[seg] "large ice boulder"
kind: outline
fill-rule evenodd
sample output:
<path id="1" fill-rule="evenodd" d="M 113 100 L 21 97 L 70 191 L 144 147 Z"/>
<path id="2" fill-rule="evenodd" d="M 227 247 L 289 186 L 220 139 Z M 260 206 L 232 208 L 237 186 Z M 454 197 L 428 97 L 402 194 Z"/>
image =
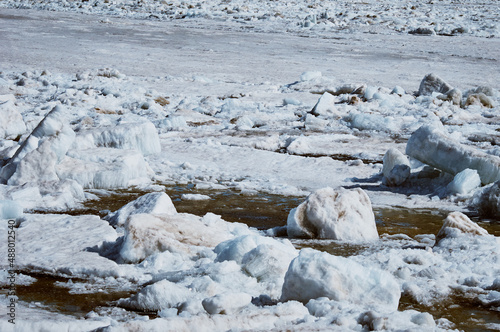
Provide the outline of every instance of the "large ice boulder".
<path id="1" fill-rule="evenodd" d="M 460 212 L 451 212 L 444 221 L 442 227 L 436 236 L 436 245 L 445 238 L 452 238 L 456 237 L 461 234 L 488 235 L 487 231 L 472 221 L 464 214 Z"/>
<path id="2" fill-rule="evenodd" d="M 130 215 L 143 213 L 154 214 L 162 214 L 173 215 L 177 213 L 176 209 L 168 195 L 163 192 L 155 192 L 146 194 L 127 204 L 118 210 L 107 215 L 105 219 L 109 221 L 111 225 L 118 226 L 123 226 Z"/>
<path id="3" fill-rule="evenodd" d="M 488 154 L 473 148 L 465 146 L 447 136 L 441 129 L 435 126 L 428 125 L 424 125 L 414 132 L 408 141 L 406 149 L 406 154 L 424 163 L 454 175 L 466 169 L 471 169 L 476 170 L 480 177 L 483 184 L 491 183 L 500 179 L 500 157 Z"/>
<path id="4" fill-rule="evenodd" d="M 327 187 L 316 191 L 308 196 L 306 200 L 297 207 L 290 211 L 287 221 L 287 233 L 291 237 L 330 239 L 348 241 L 371 240 L 378 239 L 378 235 L 374 215 L 369 197 L 363 190 L 358 188 L 350 190 L 342 188 L 337 190 Z"/>
<path id="5" fill-rule="evenodd" d="M 43 181 L 48 177 L 54 179 L 53 169 L 54 165 L 60 162 L 65 156 L 75 138 L 75 133 L 67 123 L 65 118 L 64 109 L 59 105 L 51 110 L 32 132 L 5 166 L 0 170 L 0 181 L 7 182 L 17 170 L 18 166 L 25 157 L 29 157 L 24 163 L 23 175 L 17 175 L 11 184 L 22 184 L 21 181 L 31 181 L 37 174 L 27 174 L 28 171 L 42 170 L 46 164 L 46 169 Z M 32 152 L 37 150 L 39 151 L 27 156 Z M 38 160 L 39 157 L 43 157 L 43 160 Z"/>
<path id="6" fill-rule="evenodd" d="M 107 126 L 80 131 L 76 138 L 73 148 L 80 150 L 90 149 L 97 147 L 104 147 L 139 151 L 144 155 L 159 153 L 161 150 L 159 138 L 157 131 L 152 122 L 146 120 L 142 122 L 126 123 L 121 123 L 115 126 Z"/>
<path id="7" fill-rule="evenodd" d="M 410 175 L 410 164 L 408 158 L 402 153 L 398 150 L 391 148 L 385 154 L 383 158 L 383 167 L 382 171 L 384 178 L 384 183 L 390 186 L 396 186 L 400 185 L 406 181 Z"/>
<path id="8" fill-rule="evenodd" d="M 445 94 L 454 88 L 436 75 L 431 73 L 425 76 L 421 82 L 418 91 L 418 95 L 431 95 L 435 93 Z"/>
<path id="9" fill-rule="evenodd" d="M 282 301 L 295 300 L 306 303 L 311 300 L 324 297 L 341 302 L 346 302 L 369 309 L 372 308 L 380 312 L 392 312 L 397 310 L 401 293 L 399 285 L 391 274 L 374 267 L 363 266 L 358 263 L 347 258 L 336 256 L 310 249 L 303 249 L 297 258 L 292 261 L 286 275 L 282 290 Z"/>
<path id="10" fill-rule="evenodd" d="M 466 169 L 456 174 L 452 182 L 447 186 L 449 192 L 453 194 L 460 194 L 462 195 L 467 194 L 481 185 L 481 180 L 477 171 L 469 169 Z"/>
<path id="11" fill-rule="evenodd" d="M 71 151 L 62 162 L 55 166 L 56 172 L 58 176 L 61 180 L 68 179 L 72 179 L 78 182 L 85 188 L 96 188 L 100 189 L 119 188 L 125 188 L 133 184 L 148 182 L 152 174 L 152 171 L 141 153 L 135 150 L 123 150 L 108 148 L 95 148 L 90 150 Z"/>
<path id="12" fill-rule="evenodd" d="M 191 214 L 179 214 L 169 215 L 136 214 L 130 215 L 125 225 L 125 234 L 122 242 L 117 241 L 119 254 L 118 261 L 130 263 L 140 262 L 147 257 L 153 254 L 167 251 L 184 255 L 195 255 L 205 248 L 213 248 L 218 244 L 239 235 L 250 234 L 249 228 L 239 224 L 231 224 L 226 222 L 212 214 L 208 214 L 203 217 L 199 217 Z"/>
<path id="13" fill-rule="evenodd" d="M 17 109 L 15 102 L 15 95 L 0 95 L 0 139 L 6 138 L 7 139 L 13 139 L 20 135 L 24 134 L 26 131 L 26 127 L 22 116 Z"/>

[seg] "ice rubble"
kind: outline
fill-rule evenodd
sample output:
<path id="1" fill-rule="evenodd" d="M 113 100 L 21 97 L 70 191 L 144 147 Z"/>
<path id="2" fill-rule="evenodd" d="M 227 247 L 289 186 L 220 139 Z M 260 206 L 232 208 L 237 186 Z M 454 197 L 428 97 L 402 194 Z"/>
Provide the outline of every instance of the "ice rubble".
<path id="1" fill-rule="evenodd" d="M 63 209 L 75 206 L 86 198 L 82 188 L 123 188 L 135 184 L 148 183 L 152 175 L 152 171 L 143 156 L 160 152 L 159 138 L 154 125 L 148 121 L 124 123 L 92 130 L 81 130 L 75 133 L 68 122 L 69 112 L 61 105 L 57 105 L 47 114 L 1 168 L 0 180 L 9 186 L 8 198 L 19 200 L 23 208 L 34 208 Z"/>
<path id="2" fill-rule="evenodd" d="M 313 115 L 317 116 L 321 115 L 326 116 L 338 115 L 338 112 L 335 105 L 336 100 L 334 96 L 328 92 L 325 92 L 318 100 L 316 104 L 313 108 L 311 112 Z"/>
<path id="3" fill-rule="evenodd" d="M 42 9 L 88 13 L 122 17 L 162 20 L 203 20 L 232 23 L 244 27 L 246 22 L 251 21 L 257 31 L 291 31 L 309 35 L 321 35 L 332 32 L 347 33 L 354 31 L 388 34 L 406 32 L 411 34 L 452 36 L 461 35 L 470 35 L 486 37 L 498 36 L 498 26 L 494 23 L 498 12 L 491 2 L 478 3 L 466 1 L 455 7 L 451 1 L 435 3 L 419 0 L 409 3 L 400 3 L 388 0 L 365 3 L 354 3 L 344 0 L 333 3 L 314 2 L 309 4 L 297 3 L 292 6 L 287 2 L 282 0 L 269 3 L 238 1 L 229 5 L 212 0 L 189 5 L 181 1 L 172 1 L 168 3 L 153 1 L 144 1 L 139 4 L 121 1 L 90 3 L 85 2 L 76 4 L 68 1 L 47 1 L 9 0 L 2 3 L 3 7 Z M 109 18 L 101 21 L 109 24 Z"/>
<path id="4" fill-rule="evenodd" d="M 59 105 L 52 109 L 26 139 L 16 152 L 9 162 L 1 169 L 0 176 L 0 180 L 11 185 L 17 185 L 29 182 L 36 181 L 37 176 L 37 172 L 42 172 L 42 181 L 53 180 L 57 178 L 54 167 L 59 162 L 63 159 L 75 137 L 75 133 L 66 123 L 64 119 L 64 109 Z"/>
<path id="5" fill-rule="evenodd" d="M 316 191 L 307 197 L 307 199 L 296 208 L 292 209 L 289 214 L 287 221 L 287 228 L 288 236 L 293 237 L 303 237 L 310 238 L 331 239 L 347 241 L 357 241 L 378 239 L 378 233 L 376 228 L 374 216 L 369 196 L 360 188 L 349 190 L 342 188 L 337 190 L 327 187 Z"/>
<path id="6" fill-rule="evenodd" d="M 243 308 L 247 306 L 251 303 L 252 298 L 253 297 L 246 293 L 228 293 L 224 294 L 218 294 L 212 297 L 204 299 L 202 302 L 203 307 L 208 313 L 212 315 L 217 314 L 235 314 Z"/>
<path id="7" fill-rule="evenodd" d="M 205 322 L 207 331 L 223 328 L 248 326 L 248 328 L 286 326 L 292 324 L 306 328 L 324 326 L 330 328 L 333 320 L 338 330 L 354 330 L 367 326 L 376 326 L 394 329 L 404 326 L 431 330 L 437 326 L 431 315 L 410 310 L 397 312 L 401 291 L 426 301 L 424 283 L 431 281 L 436 284 L 439 296 L 447 296 L 446 285 L 455 285 L 456 281 L 441 270 L 457 264 L 464 264 L 455 268 L 465 271 L 464 278 L 473 275 L 482 289 L 495 286 L 496 269 L 484 270 L 499 249 L 498 243 L 487 236 L 484 243 L 475 243 L 463 232 L 446 230 L 447 235 L 433 250 L 442 254 L 435 255 L 425 250 L 381 246 L 379 251 L 350 258 L 337 257 L 310 249 L 296 250 L 288 241 L 265 237 L 245 225 L 226 222 L 216 215 L 210 214 L 200 217 L 169 210 L 170 200 L 164 207 L 170 215 L 162 213 L 163 192 L 143 196 L 125 207 L 117 215 L 128 216 L 124 237 L 120 238 L 107 223 L 94 216 L 25 216 L 21 221 L 19 236 L 30 240 L 20 242 L 24 255 L 19 265 L 74 276 L 89 276 L 127 278 L 145 286 L 137 294 L 119 301 L 120 306 L 137 310 L 157 311 L 160 318 L 149 321 L 133 321 L 104 325 L 108 331 L 135 326 L 149 330 L 190 326 L 198 322 Z M 484 264 L 481 269 L 469 270 L 470 258 L 466 261 L 454 258 L 448 249 L 466 245 L 493 251 L 474 264 Z M 120 253 L 118 259 L 129 264 L 117 264 L 112 260 L 103 257 L 105 245 Z M 495 303 L 495 293 L 492 289 L 487 296 L 480 297 L 484 303 Z M 56 237 L 48 230 L 48 224 L 58 229 Z M 459 221 L 463 219 L 457 214 L 447 218 Z M 462 258 L 467 250 L 457 249 Z M 448 229 L 453 224 L 448 222 L 442 229 Z M 81 239 L 81 232 L 89 236 Z"/>
<path id="8" fill-rule="evenodd" d="M 435 126 L 424 125 L 412 134 L 407 144 L 406 153 L 410 156 L 424 163 L 454 175 L 466 169 L 472 169 L 477 171 L 483 184 L 491 183 L 500 179 L 500 157 L 487 154 L 477 149 L 465 146 L 447 136 L 442 129 Z"/>

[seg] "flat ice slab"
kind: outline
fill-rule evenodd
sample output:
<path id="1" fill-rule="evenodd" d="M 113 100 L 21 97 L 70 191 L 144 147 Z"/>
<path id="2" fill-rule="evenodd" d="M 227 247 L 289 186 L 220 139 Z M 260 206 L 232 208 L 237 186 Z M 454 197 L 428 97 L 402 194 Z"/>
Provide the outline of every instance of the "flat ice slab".
<path id="1" fill-rule="evenodd" d="M 425 125 L 414 132 L 408 141 L 406 151 L 408 155 L 424 163 L 454 175 L 468 168 L 477 171 L 483 184 L 491 183 L 500 179 L 500 157 L 487 154 L 479 150 L 465 146 L 454 140 L 449 137 L 437 127 L 429 125 Z"/>

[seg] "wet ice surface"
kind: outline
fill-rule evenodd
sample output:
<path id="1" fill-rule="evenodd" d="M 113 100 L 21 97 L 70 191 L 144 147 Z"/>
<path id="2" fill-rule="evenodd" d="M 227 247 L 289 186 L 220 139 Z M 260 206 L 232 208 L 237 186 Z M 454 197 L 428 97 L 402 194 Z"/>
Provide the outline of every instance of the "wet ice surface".
<path id="1" fill-rule="evenodd" d="M 478 187 L 476 173 L 496 177 L 498 135 L 498 6 L 493 2 L 451 2 L 400 4 L 387 1 L 291 4 L 277 1 L 266 3 L 243 1 L 230 4 L 208 1 L 191 6 L 181 3 L 112 1 L 98 2 L 62 2 L 4 1 L 1 6 L 33 9 L 0 9 L 3 47 L 0 65 L 0 180 L 1 217 L 17 219 L 19 322 L 23 330 L 63 329 L 90 330 L 103 326 L 108 330 L 180 330 L 202 325 L 208 330 L 246 329 L 347 330 L 377 329 L 398 330 L 498 330 L 499 260 L 497 186 Z M 379 241 L 346 241 L 288 238 L 283 230 L 290 211 L 300 205 L 309 193 L 328 186 L 364 190 L 372 203 Z M 403 157 L 384 157 L 389 149 L 418 156 L 414 143 L 407 150 L 407 140 L 448 148 L 465 158 L 474 155 L 477 160 L 451 162 L 429 149 L 420 157 L 438 169 L 427 167 L 410 157 L 410 175 Z M 451 228 L 434 248 L 435 238 L 449 212 L 464 211 L 491 235 L 474 236 Z M 156 194 L 126 209 L 124 220 L 115 223 L 110 214 L 149 192 L 167 192 L 177 211 L 157 206 L 166 197 Z M 431 125 L 442 133 L 412 136 L 422 125 Z M 436 75 L 425 84 L 419 84 L 429 72 Z M 384 159 L 391 159 L 390 170 L 382 170 Z M 335 214 L 326 201 L 325 214 Z M 2 315 L 1 329 L 10 327 Z M 353 295 L 345 296 L 338 283 Z M 294 284 L 305 289 L 294 293 Z M 64 12 L 37 11 L 50 8 Z M 8 266 L 3 255 L 0 264 Z"/>

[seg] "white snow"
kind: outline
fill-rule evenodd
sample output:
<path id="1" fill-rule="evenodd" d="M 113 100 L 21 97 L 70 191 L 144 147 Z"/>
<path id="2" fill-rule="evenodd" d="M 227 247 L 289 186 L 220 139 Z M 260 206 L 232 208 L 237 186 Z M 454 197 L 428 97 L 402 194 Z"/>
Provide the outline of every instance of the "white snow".
<path id="1" fill-rule="evenodd" d="M 95 252 L 87 251 L 91 247 L 99 245 L 104 241 L 114 241 L 117 235 L 114 229 L 96 216 L 82 216 L 74 217 L 66 215 L 34 215 L 26 214 L 20 219 L 20 226 L 16 230 L 16 251 L 25 255 L 16 255 L 16 266 L 20 269 L 30 269 L 41 272 L 59 274 L 89 276 L 117 276 L 128 273 L 113 261 L 101 256 Z M 1 264 L 5 265 L 6 257 L 2 259 Z"/>
<path id="2" fill-rule="evenodd" d="M 1 169 L 0 178 L 12 185 L 18 185 L 35 181 L 40 174 L 41 181 L 46 181 L 57 180 L 54 169 L 55 165 L 63 159 L 74 139 L 75 135 L 74 131 L 65 123 L 65 111 L 61 106 L 57 106 L 52 109 L 32 132 L 19 148 L 6 166 Z"/>
<path id="3" fill-rule="evenodd" d="M 293 237 L 303 237 L 325 239 L 332 239 L 346 241 L 358 241 L 378 239 L 378 234 L 370 200 L 366 193 L 361 189 L 356 189 L 348 190 L 341 188 L 337 190 L 328 187 L 316 191 L 307 197 L 306 201 L 290 211 L 287 221 L 287 228 L 288 236 Z"/>
<path id="4" fill-rule="evenodd" d="M 175 308 L 193 296 L 193 292 L 186 288 L 178 285 L 167 280 L 162 280 L 144 288 L 139 292 L 130 298 L 120 300 L 119 304 L 124 307 L 136 310 L 153 310 L 157 311 L 171 308 Z"/>
<path id="5" fill-rule="evenodd" d="M 86 150 L 75 150 L 68 154 L 62 162 L 55 167 L 57 175 L 60 179 L 73 179 L 85 188 L 107 189 L 110 188 L 125 188 L 133 184 L 149 182 L 151 171 L 142 154 L 135 150 L 121 150 L 109 148 L 97 148 Z"/>

